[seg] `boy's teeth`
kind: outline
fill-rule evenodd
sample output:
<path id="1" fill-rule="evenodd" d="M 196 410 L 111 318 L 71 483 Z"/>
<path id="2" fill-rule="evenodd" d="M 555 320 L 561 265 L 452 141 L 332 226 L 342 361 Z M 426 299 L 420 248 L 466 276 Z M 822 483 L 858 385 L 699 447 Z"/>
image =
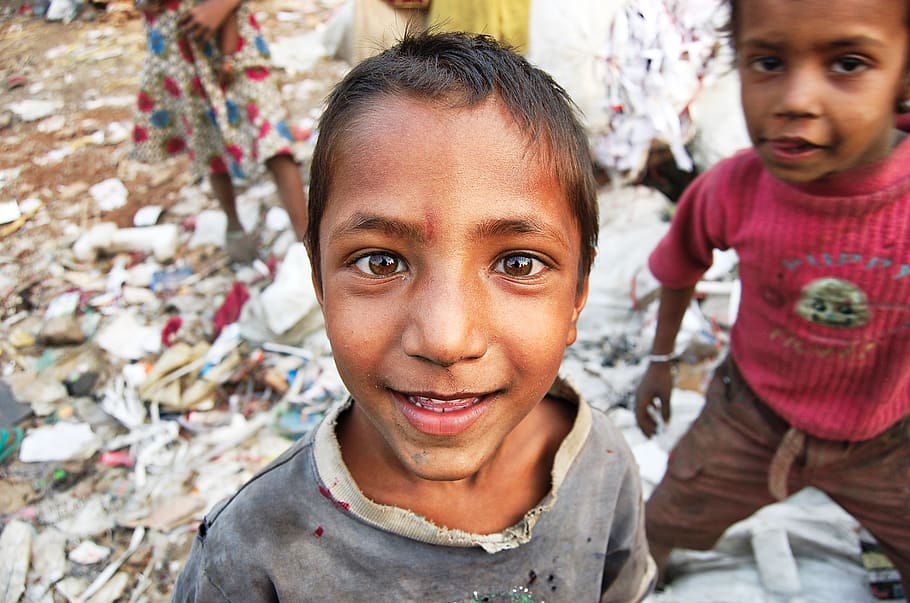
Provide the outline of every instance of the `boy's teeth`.
<path id="1" fill-rule="evenodd" d="M 419 396 L 413 396 L 409 398 L 413 404 L 423 409 L 438 413 L 444 413 L 464 409 L 472 404 L 467 400 L 451 401 L 447 401 Z"/>

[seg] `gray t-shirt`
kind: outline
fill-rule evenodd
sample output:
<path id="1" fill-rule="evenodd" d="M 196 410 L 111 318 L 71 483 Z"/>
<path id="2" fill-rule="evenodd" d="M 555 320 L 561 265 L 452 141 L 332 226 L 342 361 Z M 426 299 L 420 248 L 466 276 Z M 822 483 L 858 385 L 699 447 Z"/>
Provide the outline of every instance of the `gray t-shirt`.
<path id="1" fill-rule="evenodd" d="M 334 430 L 339 416 L 350 407 L 350 401 L 333 409 L 310 435 L 299 441 L 228 499 L 215 506 L 200 527 L 189 558 L 178 579 L 171 601 L 298 602 L 422 601 L 431 602 L 515 601 L 534 602 L 639 602 L 652 588 L 655 573 L 645 540 L 642 499 L 637 468 L 625 440 L 606 415 L 590 408 L 568 385 L 558 380 L 550 395 L 577 408 L 574 426 L 559 448 L 553 465 L 551 491 L 519 522 L 500 533 L 481 535 L 439 527 L 409 510 L 374 503 L 361 494 L 343 462 Z"/>

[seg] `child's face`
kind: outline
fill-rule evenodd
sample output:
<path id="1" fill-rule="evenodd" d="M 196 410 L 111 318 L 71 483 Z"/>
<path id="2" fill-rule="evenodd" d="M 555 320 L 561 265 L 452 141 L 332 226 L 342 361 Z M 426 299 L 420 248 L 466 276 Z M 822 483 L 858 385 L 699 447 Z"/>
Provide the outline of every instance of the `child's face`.
<path id="1" fill-rule="evenodd" d="M 465 109 L 440 108 L 412 99 L 393 98 L 378 105 L 345 137 L 321 225 L 321 302 L 336 364 L 365 421 L 349 422 L 367 426 L 350 440 L 368 440 L 386 452 L 386 460 L 409 475 L 436 480 L 456 480 L 475 474 L 523 419 L 539 403 L 556 377 L 566 346 L 575 340 L 577 318 L 584 304 L 588 284 L 579 287 L 580 234 L 568 202 L 551 171 L 545 168 L 497 101 Z"/>
<path id="2" fill-rule="evenodd" d="M 894 128 L 896 105 L 906 86 L 908 36 L 906 0 L 749 0 L 740 3 L 736 42 L 742 90 L 742 102 L 749 133 L 755 148 L 770 171 L 780 179 L 795 183 L 807 182 L 875 162 L 887 156 L 897 140 Z"/>

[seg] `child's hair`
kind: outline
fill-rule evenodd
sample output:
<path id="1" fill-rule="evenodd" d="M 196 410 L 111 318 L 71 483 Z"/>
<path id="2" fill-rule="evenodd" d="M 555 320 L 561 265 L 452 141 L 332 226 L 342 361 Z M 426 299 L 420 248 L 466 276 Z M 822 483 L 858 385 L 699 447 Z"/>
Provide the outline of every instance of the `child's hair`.
<path id="1" fill-rule="evenodd" d="M 322 282 L 319 272 L 319 227 L 326 206 L 338 153 L 353 125 L 370 113 L 371 106 L 391 97 L 404 96 L 458 108 L 476 106 L 494 95 L 500 99 L 527 138 L 529 150 L 535 149 L 546 154 L 542 159 L 551 167 L 570 203 L 581 233 L 581 252 L 579 266 L 579 288 L 594 259 L 598 232 L 597 192 L 586 133 L 577 116 L 577 108 L 563 89 L 548 74 L 532 66 L 521 56 L 487 35 L 431 32 L 407 32 L 395 46 L 356 65 L 329 95 L 320 123 L 310 173 L 306 243 L 316 283 Z"/>

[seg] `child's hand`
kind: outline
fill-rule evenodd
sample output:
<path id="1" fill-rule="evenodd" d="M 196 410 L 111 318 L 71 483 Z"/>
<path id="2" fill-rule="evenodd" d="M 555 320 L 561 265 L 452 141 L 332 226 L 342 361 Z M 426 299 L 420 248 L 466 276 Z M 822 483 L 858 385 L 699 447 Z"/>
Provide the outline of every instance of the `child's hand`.
<path id="1" fill-rule="evenodd" d="M 235 65 L 232 55 L 225 55 L 221 64 L 219 74 L 219 81 L 222 87 L 230 86 L 234 79 Z"/>
<path id="2" fill-rule="evenodd" d="M 656 416 L 658 412 L 664 423 L 669 422 L 671 413 L 670 400 L 673 384 L 673 368 L 670 362 L 652 362 L 644 374 L 635 394 L 635 412 L 637 423 L 644 434 L 650 438 L 657 432 L 657 423 Z"/>
<path id="3" fill-rule="evenodd" d="M 134 4 L 136 9 L 152 15 L 158 15 L 162 10 L 162 3 L 158 0 L 134 0 Z"/>
<path id="4" fill-rule="evenodd" d="M 235 7 L 237 3 L 230 0 L 208 0 L 197 5 L 181 17 L 178 24 L 182 32 L 199 42 L 203 43 L 213 39 L 222 23 Z"/>

